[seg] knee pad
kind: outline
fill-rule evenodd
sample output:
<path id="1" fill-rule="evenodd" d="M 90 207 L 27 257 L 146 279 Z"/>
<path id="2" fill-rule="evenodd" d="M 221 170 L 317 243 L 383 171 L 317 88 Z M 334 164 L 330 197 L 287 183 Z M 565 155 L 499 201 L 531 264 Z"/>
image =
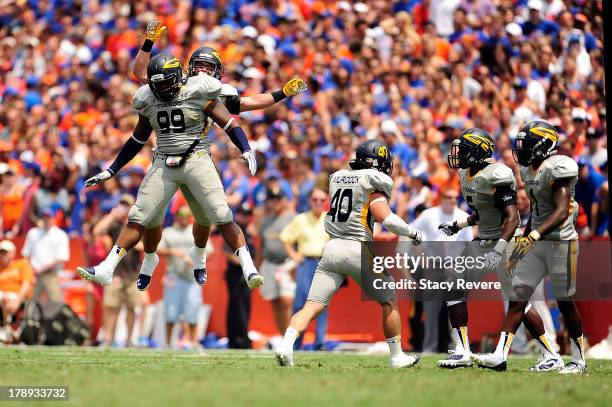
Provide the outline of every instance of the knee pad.
<path id="1" fill-rule="evenodd" d="M 229 223 L 233 221 L 233 216 L 232 212 L 228 206 L 224 205 L 219 207 L 214 210 L 215 222 L 213 223 L 220 225 Z"/>

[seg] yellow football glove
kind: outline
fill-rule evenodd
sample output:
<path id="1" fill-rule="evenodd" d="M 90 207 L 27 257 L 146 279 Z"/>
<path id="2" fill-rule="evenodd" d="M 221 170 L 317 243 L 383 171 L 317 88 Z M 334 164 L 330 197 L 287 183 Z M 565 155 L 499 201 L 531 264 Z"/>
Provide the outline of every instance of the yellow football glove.
<path id="1" fill-rule="evenodd" d="M 289 81 L 283 86 L 282 91 L 287 97 L 294 96 L 307 90 L 307 84 L 302 79 L 298 78 L 294 78 Z"/>
<path id="2" fill-rule="evenodd" d="M 147 25 L 144 37 L 149 40 L 155 42 L 163 33 L 167 29 L 163 22 L 159 20 L 151 20 Z"/>
<path id="3" fill-rule="evenodd" d="M 528 236 L 524 236 L 516 239 L 515 246 L 509 258 L 507 267 L 508 269 L 508 274 L 511 278 L 513 276 L 513 272 L 519 260 L 523 258 L 540 238 L 540 233 L 533 229 Z"/>

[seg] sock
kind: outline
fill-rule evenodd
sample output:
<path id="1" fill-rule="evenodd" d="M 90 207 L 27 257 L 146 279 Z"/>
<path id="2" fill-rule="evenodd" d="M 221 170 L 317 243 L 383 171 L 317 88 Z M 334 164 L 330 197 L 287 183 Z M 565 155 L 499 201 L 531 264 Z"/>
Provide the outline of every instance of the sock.
<path id="1" fill-rule="evenodd" d="M 155 252 L 149 253 L 145 252 L 143 261 L 140 269 L 140 273 L 148 276 L 152 276 L 155 270 L 155 269 L 159 262 L 159 257 Z"/>
<path id="2" fill-rule="evenodd" d="M 452 328 L 452 336 L 455 343 L 455 351 L 463 353 L 471 353 L 470 348 L 468 335 L 467 330 L 467 326 L 462 326 L 458 328 Z"/>
<path id="3" fill-rule="evenodd" d="M 545 333 L 538 338 L 536 340 L 541 351 L 545 357 L 554 357 L 558 356 L 554 349 L 552 347 Z"/>
<path id="4" fill-rule="evenodd" d="M 247 246 L 243 246 L 236 250 L 235 254 L 238 256 L 241 266 L 245 280 L 248 281 L 248 276 L 253 273 L 258 273 L 254 265 Z"/>
<path id="5" fill-rule="evenodd" d="M 387 338 L 386 341 L 389 347 L 390 352 L 391 356 L 392 357 L 403 353 L 401 346 L 401 335 L 398 335 L 391 338 Z"/>
<path id="6" fill-rule="evenodd" d="M 199 247 L 195 245 L 189 250 L 189 254 L 193 262 L 194 269 L 202 269 L 206 268 L 206 247 Z"/>
<path id="7" fill-rule="evenodd" d="M 584 352 L 583 335 L 579 336 L 581 337 L 575 338 L 570 338 L 572 356 L 571 357 L 571 361 L 580 363 L 585 364 L 584 356 Z"/>
<path id="8" fill-rule="evenodd" d="M 514 338 L 514 334 L 506 332 L 501 332 L 500 337 L 498 344 L 494 353 L 495 354 L 502 357 L 504 361 L 507 360 L 508 355 L 513 338 Z"/>
<path id="9" fill-rule="evenodd" d="M 121 260 L 127 253 L 127 251 L 115 244 L 104 261 L 99 265 L 105 268 L 110 268 L 111 274 L 113 274 L 116 267 Z"/>
<path id="10" fill-rule="evenodd" d="M 295 329 L 294 328 L 288 327 L 283 338 L 281 345 L 287 349 L 293 350 L 293 349 L 295 342 L 299 336 L 299 332 Z"/>

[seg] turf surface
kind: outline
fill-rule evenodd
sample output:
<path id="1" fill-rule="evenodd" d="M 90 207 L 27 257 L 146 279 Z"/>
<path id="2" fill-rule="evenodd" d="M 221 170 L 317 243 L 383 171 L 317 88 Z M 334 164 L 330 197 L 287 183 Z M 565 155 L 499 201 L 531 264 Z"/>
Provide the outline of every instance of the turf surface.
<path id="1" fill-rule="evenodd" d="M 191 406 L 274 405 L 292 406 L 347 405 L 355 406 L 424 405 L 450 406 L 527 405 L 583 406 L 612 404 L 612 361 L 590 360 L 588 375 L 567 377 L 555 373 L 537 374 L 526 371 L 535 359 L 514 357 L 510 360 L 508 372 L 500 373 L 474 368 L 450 371 L 436 368 L 435 361 L 444 355 L 424 356 L 417 367 L 400 370 L 387 369 L 387 356 L 327 353 L 295 353 L 296 368 L 278 368 L 270 352 L 207 351 L 205 355 L 186 352 L 139 350 L 104 350 L 93 348 L 8 348 L 0 348 L 0 385 L 69 385 L 70 402 L 52 402 L 53 406 L 65 405 L 94 407 L 135 406 L 158 406 L 181 407 Z M 41 405 L 40 402 L 12 402 L 8 405 Z"/>

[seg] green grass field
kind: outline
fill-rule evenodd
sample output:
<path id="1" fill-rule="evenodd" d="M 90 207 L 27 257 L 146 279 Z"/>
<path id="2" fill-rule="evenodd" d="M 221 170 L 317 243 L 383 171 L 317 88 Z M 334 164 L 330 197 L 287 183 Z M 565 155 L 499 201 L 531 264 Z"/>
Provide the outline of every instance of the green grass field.
<path id="1" fill-rule="evenodd" d="M 185 352 L 138 350 L 104 350 L 92 348 L 0 348 L 0 385 L 69 385 L 70 402 L 52 402 L 53 406 L 65 405 L 94 407 L 135 406 L 166 406 L 170 407 L 248 405 L 316 406 L 321 405 L 381 406 L 398 405 L 479 406 L 498 405 L 553 405 L 557 406 L 594 405 L 610 405 L 612 397 L 612 361 L 590 360 L 588 375 L 567 377 L 555 373 L 537 374 L 526 371 L 534 358 L 511 358 L 509 371 L 501 373 L 474 368 L 450 371 L 435 368 L 435 362 L 441 355 L 425 356 L 416 368 L 393 370 L 387 368 L 388 357 L 330 353 L 295 353 L 296 368 L 278 368 L 270 352 L 207 351 L 205 355 Z M 42 402 L 0 402 L 11 405 L 40 405 Z"/>

